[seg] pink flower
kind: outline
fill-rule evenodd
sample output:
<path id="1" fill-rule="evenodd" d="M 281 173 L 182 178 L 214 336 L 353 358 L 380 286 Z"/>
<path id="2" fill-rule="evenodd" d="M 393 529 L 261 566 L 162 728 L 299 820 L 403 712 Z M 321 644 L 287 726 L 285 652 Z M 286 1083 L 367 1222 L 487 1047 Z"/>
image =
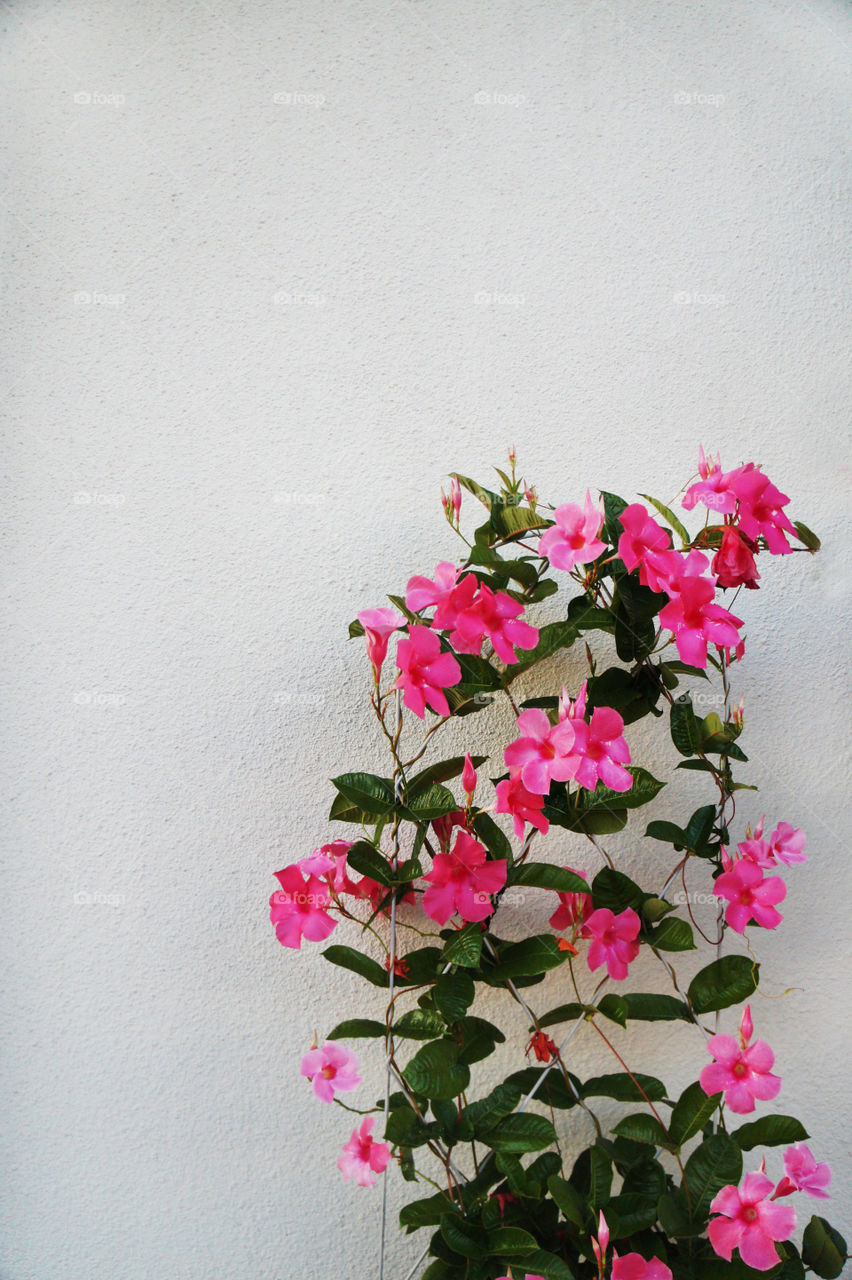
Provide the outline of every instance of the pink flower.
<path id="1" fill-rule="evenodd" d="M 633 778 L 624 766 L 631 759 L 629 749 L 623 736 L 624 722 L 619 713 L 608 707 L 594 708 L 589 722 L 572 718 L 560 723 L 573 725 L 574 739 L 566 757 L 569 775 L 582 787 L 593 791 L 599 780 L 613 791 L 626 792 L 633 786 Z"/>
<path id="2" fill-rule="evenodd" d="M 742 585 L 750 589 L 757 589 L 757 581 L 760 576 L 757 570 L 753 553 L 740 533 L 732 526 L 728 525 L 724 529 L 721 541 L 712 561 L 711 572 L 716 576 L 718 585 L 724 589 Z"/>
<path id="3" fill-rule="evenodd" d="M 786 865 L 798 864 L 807 861 L 808 857 L 803 851 L 806 840 L 804 832 L 785 822 L 779 822 L 769 838 L 770 851 L 778 861 Z"/>
<path id="4" fill-rule="evenodd" d="M 457 477 L 453 475 L 451 485 L 451 504 L 456 524 L 458 526 L 462 497 L 460 483 Z"/>
<path id="5" fill-rule="evenodd" d="M 596 559 L 605 549 L 605 545 L 598 537 L 604 518 L 603 513 L 592 504 L 590 494 L 587 490 L 584 509 L 576 504 L 566 504 L 555 509 L 555 526 L 546 530 L 540 539 L 537 548 L 539 556 L 546 557 L 554 568 L 570 571 L 578 564 L 586 564 Z"/>
<path id="6" fill-rule="evenodd" d="M 505 762 L 511 770 L 518 770 L 524 786 L 530 791 L 543 796 L 549 791 L 551 780 L 565 781 L 572 776 L 572 768 L 567 761 L 567 756 L 574 743 L 575 727 L 573 720 L 563 720 L 552 726 L 545 712 L 537 708 L 526 709 L 518 718 L 517 724 L 522 736 L 507 746 L 504 753 Z"/>
<path id="7" fill-rule="evenodd" d="M 786 897 L 786 885 L 780 877 L 764 877 L 761 869 L 749 859 L 745 858 L 736 862 L 715 881 L 713 891 L 716 896 L 727 899 L 730 905 L 726 908 L 725 917 L 728 925 L 741 935 L 750 920 L 754 919 L 759 926 L 770 929 L 777 927 L 783 918 L 774 906 Z"/>
<path id="8" fill-rule="evenodd" d="M 403 625 L 405 621 L 404 617 L 392 608 L 379 608 L 359 612 L 358 619 L 364 628 L 368 656 L 372 664 L 375 677 L 377 681 L 387 652 L 389 636 Z"/>
<path id="9" fill-rule="evenodd" d="M 709 1039 L 707 1048 L 716 1061 L 702 1070 L 699 1083 L 708 1096 L 723 1092 L 726 1104 L 733 1113 L 748 1114 L 755 1110 L 755 1099 L 766 1100 L 776 1097 L 781 1087 L 781 1079 L 770 1072 L 774 1062 L 774 1054 L 766 1042 L 758 1040 L 748 1045 L 753 1030 L 749 1006 L 746 1007 L 741 1024 L 739 1043 L 733 1036 L 718 1034 Z"/>
<path id="10" fill-rule="evenodd" d="M 274 874 L 282 887 L 270 896 L 270 919 L 274 926 L 277 938 L 286 947 L 300 949 L 302 936 L 311 941 L 323 941 L 336 927 L 336 922 L 329 915 L 326 909 L 330 898 L 329 886 L 314 875 L 304 878 L 298 866 L 292 865 Z"/>
<path id="11" fill-rule="evenodd" d="M 451 713 L 443 689 L 458 684 L 461 679 L 461 669 L 453 654 L 442 652 L 439 638 L 427 626 L 411 624 L 407 636 L 397 643 L 397 662 L 400 673 L 393 687 L 402 689 L 404 704 L 423 720 L 427 703 L 438 714 L 447 716 Z"/>
<path id="12" fill-rule="evenodd" d="M 818 1199 L 826 1199 L 830 1197 L 825 1189 L 831 1182 L 831 1172 L 827 1163 L 817 1163 L 807 1145 L 799 1143 L 787 1148 L 784 1154 L 785 1177 L 776 1192 L 776 1196 L 790 1193 L 780 1188 L 786 1183 L 790 1183 L 790 1190 L 800 1191 Z"/>
<path id="13" fill-rule="evenodd" d="M 488 861 L 485 848 L 465 830 L 460 830 L 451 854 L 436 854 L 431 869 L 424 877 L 431 885 L 423 894 L 422 905 L 426 914 L 443 926 L 456 909 L 463 919 L 470 922 L 483 920 L 493 912 L 492 896 L 505 886 L 507 877 L 507 860 Z"/>
<path id="14" fill-rule="evenodd" d="M 301 1075 L 313 1081 L 313 1092 L 325 1103 L 332 1103 L 336 1092 L 351 1092 L 361 1083 L 362 1078 L 357 1074 L 358 1062 L 356 1055 L 335 1041 L 328 1041 L 320 1048 L 313 1048 L 303 1056 L 301 1064 Z"/>
<path id="15" fill-rule="evenodd" d="M 467 817 L 464 809 L 457 809 L 439 818 L 433 819 L 431 824 L 439 843 L 439 847 L 442 852 L 448 852 L 452 839 L 452 833 L 455 827 L 467 827 Z"/>
<path id="16" fill-rule="evenodd" d="M 562 931 L 585 922 L 591 914 L 593 909 L 591 894 L 556 891 L 560 904 L 550 919 L 549 923 L 555 930 Z M 580 870 L 575 872 L 573 868 L 565 867 L 586 880 L 586 873 Z"/>
<path id="17" fill-rule="evenodd" d="M 683 574 L 690 558 L 675 550 L 671 549 L 660 551 L 648 551 L 641 563 L 639 572 L 640 582 L 655 592 L 666 591 L 669 582 Z M 702 555 L 699 551 L 688 555 Z M 706 558 L 702 557 L 706 566 Z"/>
<path id="18" fill-rule="evenodd" d="M 636 502 L 627 506 L 618 518 L 624 530 L 619 539 L 618 546 L 618 554 L 628 571 L 632 571 L 643 562 L 648 552 L 663 552 L 669 549 L 670 542 L 669 535 L 649 514 L 645 506 Z"/>
<path id="19" fill-rule="evenodd" d="M 469 807 L 472 803 L 477 783 L 477 774 L 470 753 L 466 753 L 464 766 L 461 777 L 462 786 L 467 799 Z"/>
<path id="20" fill-rule="evenodd" d="M 435 605 L 435 612 L 431 625 L 435 630 L 446 630 L 455 627 L 459 611 L 470 606 L 477 588 L 477 580 L 471 573 L 458 582 L 460 570 L 450 562 L 442 562 L 436 567 L 434 581 L 418 574 L 409 580 L 405 598 L 407 607 L 413 612 L 418 612 Z"/>
<path id="21" fill-rule="evenodd" d="M 514 770 L 509 778 L 497 783 L 495 812 L 512 814 L 515 834 L 519 839 L 523 839 L 526 821 L 536 828 L 545 835 L 549 828 L 549 821 L 543 816 L 544 799 L 543 795 L 532 792 L 525 787 L 519 770 Z"/>
<path id="22" fill-rule="evenodd" d="M 611 1276 L 612 1280 L 672 1280 L 672 1273 L 666 1264 L 655 1257 L 647 1260 L 638 1253 L 634 1252 L 620 1256 L 614 1253 Z"/>
<path id="23" fill-rule="evenodd" d="M 691 510 L 699 501 L 712 510 L 726 514 L 732 514 L 736 508 L 736 495 L 732 487 L 733 480 L 738 475 L 738 471 L 722 473 L 718 452 L 715 462 L 711 457 L 705 457 L 703 447 L 699 445 L 699 460 L 698 469 L 701 480 L 688 489 L 682 503 L 686 509 Z"/>
<path id="24" fill-rule="evenodd" d="M 659 614 L 660 624 L 673 632 L 680 658 L 691 665 L 706 668 L 708 643 L 726 647 L 738 645 L 739 641 L 738 629 L 744 622 L 715 602 L 715 586 L 712 579 L 702 576 L 707 567 L 706 557 L 694 550 L 684 560 L 681 573 L 673 575 L 662 586 L 671 599 Z"/>
<path id="25" fill-rule="evenodd" d="M 796 1215 L 791 1207 L 770 1202 L 767 1198 L 773 1189 L 773 1182 L 762 1173 L 748 1173 L 743 1180 L 741 1188 L 731 1185 L 722 1188 L 711 1203 L 711 1212 L 724 1215 L 711 1220 L 708 1229 L 709 1241 L 719 1257 L 731 1262 L 733 1249 L 738 1247 L 743 1263 L 760 1271 L 770 1270 L 780 1260 L 773 1242 L 790 1240 L 796 1225 Z"/>
<path id="26" fill-rule="evenodd" d="M 601 1210 L 599 1217 L 598 1233 L 597 1237 L 592 1236 L 591 1241 L 600 1276 L 603 1276 L 606 1254 L 610 1239 L 610 1231 L 605 1216 Z"/>
<path id="27" fill-rule="evenodd" d="M 640 947 L 638 939 L 640 920 L 634 909 L 626 908 L 617 915 L 607 908 L 599 908 L 591 914 L 582 926 L 581 937 L 593 939 L 588 954 L 588 967 L 593 971 L 605 962 L 610 979 L 619 980 L 627 977 L 629 965 L 638 954 Z"/>
<path id="28" fill-rule="evenodd" d="M 782 509 L 789 502 L 789 498 L 778 490 L 755 464 L 748 464 L 733 475 L 732 483 L 738 502 L 737 523 L 742 532 L 754 541 L 761 535 L 765 538 L 769 551 L 774 554 L 786 554 L 792 550 L 784 535 L 786 531 L 795 536 L 796 530 Z"/>
<path id="29" fill-rule="evenodd" d="M 389 1144 L 375 1141 L 370 1135 L 374 1122 L 373 1117 L 366 1117 L 359 1128 L 355 1129 L 349 1142 L 345 1145 L 337 1164 L 346 1182 L 353 1177 L 357 1185 L 369 1187 L 375 1185 L 376 1179 L 375 1174 L 383 1172 L 389 1163 L 391 1154 Z"/>
<path id="30" fill-rule="evenodd" d="M 457 652 L 478 654 L 487 635 L 501 661 L 511 664 L 518 661 L 514 646 L 527 650 L 535 648 L 539 638 L 538 630 L 519 618 L 524 606 L 503 591 L 494 592 L 485 583 L 479 587 L 470 604 L 458 611 L 449 641 Z"/>

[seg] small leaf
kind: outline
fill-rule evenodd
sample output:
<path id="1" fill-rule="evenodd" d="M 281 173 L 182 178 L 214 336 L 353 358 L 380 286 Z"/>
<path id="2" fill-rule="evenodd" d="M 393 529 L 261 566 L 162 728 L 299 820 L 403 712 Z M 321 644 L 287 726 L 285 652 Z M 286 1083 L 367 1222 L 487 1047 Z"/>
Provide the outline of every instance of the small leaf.
<path id="1" fill-rule="evenodd" d="M 378 1037 L 384 1037 L 386 1029 L 384 1024 L 376 1020 L 366 1019 L 353 1019 L 340 1022 L 328 1034 L 327 1039 L 332 1040 Z"/>
<path id="2" fill-rule="evenodd" d="M 710 963 L 695 976 L 689 986 L 687 995 L 695 1012 L 701 1014 L 723 1009 L 740 1003 L 751 995 L 757 987 L 760 967 L 749 958 L 741 955 L 727 955 Z"/>
<path id="3" fill-rule="evenodd" d="M 628 1018 L 645 1021 L 657 1021 L 690 1020 L 689 1009 L 685 1002 L 667 994 L 647 993 L 627 993 L 623 998 L 628 1008 Z"/>
<path id="4" fill-rule="evenodd" d="M 699 1083 L 695 1082 L 686 1088 L 675 1105 L 669 1123 L 669 1131 L 673 1141 L 677 1146 L 681 1146 L 692 1137 L 701 1131 L 706 1123 L 717 1109 L 723 1095 L 719 1094 L 708 1096 Z"/>
<path id="5" fill-rule="evenodd" d="M 388 987 L 388 973 L 377 962 L 351 947 L 339 945 L 334 945 L 327 948 L 322 954 L 324 958 L 334 964 L 347 969 L 358 974 L 377 987 Z"/>
<path id="6" fill-rule="evenodd" d="M 695 715 L 689 694 L 684 694 L 673 702 L 671 709 L 670 722 L 671 736 L 675 746 L 682 756 L 692 756 L 701 745 L 702 739 L 702 732 L 700 724 Z"/>
<path id="7" fill-rule="evenodd" d="M 624 998 L 614 993 L 606 993 L 599 1001 L 597 1007 L 601 1014 L 621 1026 L 626 1027 L 628 1015 L 628 1007 Z"/>
<path id="8" fill-rule="evenodd" d="M 847 1245 L 845 1239 L 822 1217 L 814 1214 L 804 1231 L 802 1247 L 802 1261 L 824 1280 L 832 1280 L 842 1274 L 844 1263 L 847 1257 Z"/>
<path id="9" fill-rule="evenodd" d="M 589 1211 L 585 1200 L 575 1186 L 561 1177 L 554 1175 L 548 1179 L 548 1188 L 553 1199 L 567 1220 L 582 1228 L 589 1215 Z"/>
<path id="10" fill-rule="evenodd" d="M 489 1249 L 484 1232 L 478 1227 L 455 1214 L 447 1214 L 441 1218 L 440 1225 L 441 1235 L 453 1252 L 471 1259 L 485 1259 L 488 1255 Z"/>
<path id="11" fill-rule="evenodd" d="M 673 1145 L 660 1121 L 655 1116 L 645 1113 L 636 1113 L 623 1117 L 611 1130 L 614 1134 L 628 1138 L 636 1142 L 657 1146 L 669 1148 Z"/>
<path id="12" fill-rule="evenodd" d="M 808 550 L 814 552 L 819 550 L 821 546 L 821 542 L 818 536 L 803 523 L 799 521 L 793 523 L 796 530 L 796 535 Z"/>
<path id="13" fill-rule="evenodd" d="M 347 865 L 353 870 L 376 881 L 383 886 L 389 887 L 393 885 L 395 881 L 394 873 L 386 858 L 381 855 L 376 848 L 367 841 L 361 840 L 353 844 L 346 854 Z"/>
<path id="14" fill-rule="evenodd" d="M 557 937 L 548 934 L 532 935 L 523 941 L 503 945 L 500 950 L 498 960 L 494 965 L 484 969 L 485 980 L 492 985 L 500 985 L 508 979 L 522 976 L 542 974 L 564 963 L 569 953 L 559 950 Z"/>
<path id="15" fill-rule="evenodd" d="M 488 1254 L 497 1256 L 514 1255 L 522 1256 L 533 1252 L 538 1249 L 538 1243 L 532 1235 L 520 1227 L 514 1226 L 507 1226 L 497 1228 L 487 1234 Z"/>
<path id="16" fill-rule="evenodd" d="M 393 1032 L 395 1036 L 418 1040 L 433 1040 L 444 1035 L 447 1029 L 443 1019 L 432 1010 L 419 1008 L 406 1011 L 393 1026 Z"/>

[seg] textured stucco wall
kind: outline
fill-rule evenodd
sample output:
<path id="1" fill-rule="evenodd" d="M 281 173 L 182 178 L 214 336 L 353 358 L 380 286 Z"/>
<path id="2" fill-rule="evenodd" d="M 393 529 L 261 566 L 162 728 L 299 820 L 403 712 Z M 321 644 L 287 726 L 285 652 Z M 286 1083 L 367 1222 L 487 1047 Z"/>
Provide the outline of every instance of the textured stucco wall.
<path id="1" fill-rule="evenodd" d="M 1 1280 L 313 1280 L 373 1274 L 380 1196 L 342 1187 L 334 1163 L 350 1117 L 309 1101 L 295 1074 L 309 1037 L 350 1011 L 356 984 L 309 949 L 297 958 L 276 945 L 266 918 L 272 872 L 325 837 L 330 774 L 380 758 L 363 707 L 363 653 L 345 640 L 349 618 L 453 550 L 436 498 L 449 467 L 482 475 L 511 440 L 543 494 L 570 501 L 591 485 L 671 497 L 693 468 L 698 440 L 718 446 L 727 462 L 757 457 L 826 541 L 822 556 L 765 565 L 764 589 L 742 601 L 753 638 L 745 667 L 747 747 L 764 790 L 742 812 L 786 817 L 808 829 L 812 863 L 792 873 L 784 929 L 759 941 L 768 984 L 756 1011 L 784 1075 L 783 1108 L 800 1114 L 839 1176 L 833 1214 L 849 1228 L 850 1119 L 843 1039 L 848 1012 L 849 562 L 842 540 L 849 497 L 842 201 L 852 20 L 842 3 L 541 2 L 181 0 L 20 0 L 3 6 L 8 191 L 4 396 L 9 443 L 3 522 L 8 595 L 3 814 L 5 833 Z M 695 1073 L 698 1047 L 685 1029 L 660 1051 L 640 1034 L 633 1059 L 679 1085 Z M 670 747 L 640 727 L 630 734 L 636 760 L 658 770 L 672 763 Z M 654 878 L 654 851 L 627 835 L 612 842 L 637 875 Z M 497 746 L 501 717 L 469 721 L 452 746 Z M 681 815 L 692 793 L 680 782 L 654 810 Z M 418 1247 L 393 1238 L 394 1277 Z M 601 1059 L 581 1041 L 575 1061 L 580 1073 Z M 551 856 L 590 856 L 556 837 Z"/>

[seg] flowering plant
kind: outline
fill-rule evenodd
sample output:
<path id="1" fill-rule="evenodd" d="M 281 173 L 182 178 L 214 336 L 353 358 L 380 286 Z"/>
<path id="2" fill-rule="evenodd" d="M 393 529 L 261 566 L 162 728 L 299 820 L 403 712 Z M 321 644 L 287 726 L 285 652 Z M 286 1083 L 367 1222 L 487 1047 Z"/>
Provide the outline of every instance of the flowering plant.
<path id="1" fill-rule="evenodd" d="M 330 821 L 358 829 L 354 841 L 337 836 L 278 874 L 270 918 L 284 947 L 324 941 L 341 924 L 351 941 L 327 946 L 324 959 L 357 975 L 376 991 L 366 1015 L 341 1022 L 305 1053 L 301 1069 L 320 1101 L 340 1104 L 362 1084 L 356 1053 L 343 1044 L 373 1037 L 383 1040 L 387 1061 L 386 1092 L 344 1144 L 338 1163 L 344 1178 L 370 1188 L 396 1164 L 404 1179 L 427 1188 L 399 1214 L 404 1231 L 428 1230 L 429 1244 L 409 1275 L 428 1280 L 711 1280 L 768 1274 L 781 1280 L 840 1276 L 847 1254 L 846 1242 L 824 1217 L 814 1214 L 794 1244 L 801 1200 L 827 1198 L 831 1175 L 806 1144 L 809 1136 L 798 1118 L 762 1109 L 783 1089 L 771 1047 L 754 1033 L 760 967 L 749 940 L 781 924 L 786 885 L 778 870 L 805 862 L 805 835 L 786 820 L 744 826 L 736 811 L 739 793 L 757 790 L 735 777 L 742 765 L 743 700 L 734 705 L 730 679 L 744 654 L 743 620 L 732 610 L 740 589 L 758 590 L 758 558 L 820 548 L 815 534 L 786 515 L 787 499 L 752 462 L 726 472 L 700 450 L 699 479 L 686 490 L 682 506 L 707 512 L 694 535 L 669 508 L 651 497 L 629 504 L 611 492 L 548 508 L 517 475 L 513 451 L 497 492 L 454 474 L 444 514 L 466 545 L 460 563 L 441 562 L 431 576 L 411 576 L 405 593 L 359 615 L 349 634 L 366 638 L 372 713 L 391 760 L 387 776 L 352 770 L 335 779 Z M 711 797 L 681 822 L 651 821 L 643 835 L 674 853 L 671 871 L 644 888 L 617 867 L 601 839 L 620 830 L 665 784 L 633 760 L 626 728 L 647 715 L 664 722 L 683 769 L 706 781 Z M 623 1032 L 636 1022 L 689 1024 L 696 1034 L 695 1080 L 674 1098 L 662 1080 L 630 1067 Z M 436 735 L 449 720 L 482 713 L 500 697 L 511 705 L 516 732 L 484 781 L 480 754 L 439 758 Z M 476 1097 L 475 1068 L 499 1047 L 512 1059 L 506 1033 L 491 1020 L 503 992 L 528 1023 L 505 1080 Z M 596 1037 L 619 1069 L 584 1081 L 571 1070 L 570 1043 L 580 1032 Z M 551 929 L 518 938 L 516 903 L 528 889 L 546 908 Z M 544 852 L 570 839 L 589 842 L 599 869 L 591 876 Z M 696 920 L 687 890 L 688 874 L 713 894 L 719 912 L 710 935 Z M 528 673 L 547 659 L 562 692 L 520 698 Z M 630 971 L 642 951 L 656 962 L 663 990 L 630 990 Z M 488 516 L 467 541 L 459 526 L 463 490 L 483 505 Z M 677 956 L 699 946 L 701 938 L 713 954 L 688 983 L 678 976 Z M 718 682 L 717 710 L 700 717 L 688 689 L 703 679 Z M 583 641 L 587 678 L 567 689 L 568 649 Z M 565 999 L 541 1006 L 531 991 L 556 970 Z M 559 1138 L 578 1140 L 583 1131 L 593 1138 L 570 1165 L 563 1162 Z M 601 1097 L 626 1105 L 614 1122 L 597 1114 Z M 550 620 L 536 627 L 528 614 L 551 596 Z M 686 913 L 671 899 L 677 881 L 683 886 Z"/>

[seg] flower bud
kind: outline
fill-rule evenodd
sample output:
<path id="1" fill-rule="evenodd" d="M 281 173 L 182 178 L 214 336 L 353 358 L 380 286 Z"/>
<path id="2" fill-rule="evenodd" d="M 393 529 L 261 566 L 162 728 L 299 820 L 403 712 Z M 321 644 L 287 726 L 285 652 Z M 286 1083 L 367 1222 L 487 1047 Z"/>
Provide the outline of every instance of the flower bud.
<path id="1" fill-rule="evenodd" d="M 462 785 L 466 795 L 469 807 L 472 802 L 477 782 L 477 774 L 472 761 L 471 754 L 466 752 L 464 768 L 462 772 Z"/>

